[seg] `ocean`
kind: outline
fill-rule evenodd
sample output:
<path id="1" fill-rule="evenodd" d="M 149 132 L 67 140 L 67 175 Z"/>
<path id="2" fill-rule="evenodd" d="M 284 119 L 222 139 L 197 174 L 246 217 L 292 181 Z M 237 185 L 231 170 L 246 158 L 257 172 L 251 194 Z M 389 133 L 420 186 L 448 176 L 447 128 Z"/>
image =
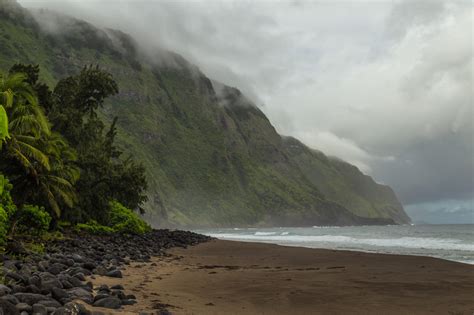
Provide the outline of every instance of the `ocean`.
<path id="1" fill-rule="evenodd" d="M 343 250 L 350 250 L 367 252 L 430 256 L 474 265 L 474 225 L 417 225 L 383 226 L 326 227 L 294 228 L 290 227 L 268 228 L 244 228 L 201 230 L 196 231 L 219 239 L 271 243 L 289 246 Z"/>

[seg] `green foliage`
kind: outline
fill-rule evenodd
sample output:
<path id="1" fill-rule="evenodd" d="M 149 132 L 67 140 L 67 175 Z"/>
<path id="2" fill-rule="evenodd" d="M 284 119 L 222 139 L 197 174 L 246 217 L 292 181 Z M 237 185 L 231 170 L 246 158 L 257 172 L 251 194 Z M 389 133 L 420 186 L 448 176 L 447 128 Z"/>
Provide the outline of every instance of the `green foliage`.
<path id="1" fill-rule="evenodd" d="M 51 221 L 51 217 L 47 211 L 42 207 L 34 205 L 25 205 L 16 213 L 16 223 L 15 232 L 30 235 L 41 235 L 45 233 L 48 229 Z"/>
<path id="2" fill-rule="evenodd" d="M 53 94 L 56 100 L 49 113 L 53 129 L 63 134 L 78 153 L 78 159 L 76 165 L 80 168 L 81 176 L 76 185 L 78 193 L 78 202 L 75 212 L 65 218 L 74 221 L 84 221 L 93 219 L 101 223 L 106 222 L 108 204 L 110 200 L 115 199 L 134 209 L 140 208 L 141 204 L 146 201 L 146 191 L 147 185 L 144 167 L 130 158 L 124 159 L 120 158 L 122 152 L 115 147 L 116 125 L 116 117 L 107 131 L 104 122 L 98 117 L 96 110 L 102 107 L 104 100 L 118 92 L 117 85 L 110 74 L 96 67 L 86 67 L 77 75 L 66 78 L 58 82 Z"/>
<path id="3" fill-rule="evenodd" d="M 8 127 L 8 117 L 4 107 L 1 104 L 0 107 L 0 150 L 3 144 L 3 141 L 9 138 Z"/>
<path id="4" fill-rule="evenodd" d="M 13 198 L 20 207 L 26 203 L 43 205 L 58 218 L 64 205 L 71 208 L 75 200 L 75 192 L 73 186 L 78 177 L 78 170 L 73 164 L 75 160 L 75 153 L 58 133 L 51 132 L 49 122 L 39 101 L 46 101 L 51 98 L 46 86 L 38 83 L 38 68 L 25 66 L 17 64 L 13 67 L 8 76 L 3 76 L 0 82 L 0 91 L 8 91 L 12 96 L 8 103 L 6 111 L 9 123 L 8 127 L 10 136 L 7 140 L 0 157 L 0 168 L 11 180 L 14 186 L 12 193 Z M 26 73 L 16 73 L 13 69 L 24 70 Z M 41 95 L 41 100 L 36 96 Z"/>
<path id="5" fill-rule="evenodd" d="M 110 224 L 115 232 L 129 234 L 142 234 L 151 230 L 150 226 L 142 219 L 135 213 L 131 210 L 127 208 L 120 203 L 116 201 L 111 201 L 110 204 L 109 217 L 110 215 Z"/>
<path id="6" fill-rule="evenodd" d="M 109 204 L 109 209 L 108 213 L 109 217 L 109 223 L 107 226 L 100 224 L 95 220 L 91 220 L 86 223 L 80 223 L 76 225 L 76 230 L 83 231 L 94 234 L 109 234 L 113 233 L 134 234 L 143 234 L 151 230 L 150 226 L 131 210 L 127 208 L 117 201 L 111 201 Z"/>
<path id="7" fill-rule="evenodd" d="M 86 223 L 78 223 L 75 227 L 77 231 L 82 231 L 93 234 L 102 235 L 106 234 L 110 234 L 114 232 L 114 229 L 108 226 L 105 226 L 98 223 L 94 220 L 91 220 Z"/>
<path id="8" fill-rule="evenodd" d="M 6 178 L 2 175 L 0 175 L 0 247 L 4 245 L 9 231 L 10 225 L 10 218 L 16 213 L 17 209 L 15 205 L 12 200 L 10 193 L 12 186 Z"/>
<path id="9" fill-rule="evenodd" d="M 45 243 L 41 242 L 33 241 L 25 241 L 27 242 L 23 242 L 22 245 L 28 252 L 31 252 L 40 254 L 44 254 L 45 252 Z"/>

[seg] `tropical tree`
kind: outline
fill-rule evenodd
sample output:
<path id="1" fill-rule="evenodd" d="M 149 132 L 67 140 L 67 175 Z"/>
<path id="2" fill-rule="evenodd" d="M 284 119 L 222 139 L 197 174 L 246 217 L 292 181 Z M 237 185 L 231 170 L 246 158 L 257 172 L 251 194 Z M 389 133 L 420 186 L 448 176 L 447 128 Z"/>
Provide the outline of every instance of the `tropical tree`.
<path id="1" fill-rule="evenodd" d="M 77 156 L 75 150 L 71 148 L 60 134 L 54 132 L 47 136 L 43 136 L 37 140 L 48 160 L 49 168 L 37 164 L 34 173 L 30 173 L 29 176 L 18 176 L 12 180 L 14 187 L 12 191 L 13 195 L 17 196 L 16 202 L 23 205 L 25 202 L 48 206 L 55 218 L 61 217 L 61 209 L 65 206 L 71 209 L 77 200 L 77 197 L 74 185 L 79 178 L 80 173 L 79 169 L 76 165 Z"/>
<path id="2" fill-rule="evenodd" d="M 10 88 L 8 83 L 7 85 L 4 75 L 0 73 L 0 150 L 3 143 L 9 137 L 8 128 L 8 117 L 5 108 L 10 107 L 13 102 L 13 92 Z"/>
<path id="3" fill-rule="evenodd" d="M 47 206 L 58 218 L 61 212 L 59 207 L 63 204 L 72 207 L 75 197 L 73 185 L 78 177 L 78 170 L 73 165 L 75 154 L 60 135 L 51 132 L 48 120 L 38 102 L 35 91 L 27 80 L 28 76 L 21 73 L 11 73 L 7 76 L 1 75 L 0 89 L 5 111 L 4 121 L 8 122 L 8 127 L 0 163 L 1 171 L 9 177 L 13 185 L 12 196 L 19 207 L 26 203 L 39 202 L 39 204 Z"/>
<path id="4" fill-rule="evenodd" d="M 42 135 L 50 135 L 50 130 L 48 121 L 37 101 L 34 91 L 26 81 L 26 75 L 19 73 L 7 75 L 0 75 L 0 93 L 2 96 L 4 107 L 6 117 L 2 119 L 7 127 L 7 133 L 3 132 L 8 143 L 6 153 L 12 156 L 26 168 L 32 171 L 34 170 L 33 163 L 39 163 L 49 169 L 49 162 L 47 156 L 36 146 L 37 140 Z"/>

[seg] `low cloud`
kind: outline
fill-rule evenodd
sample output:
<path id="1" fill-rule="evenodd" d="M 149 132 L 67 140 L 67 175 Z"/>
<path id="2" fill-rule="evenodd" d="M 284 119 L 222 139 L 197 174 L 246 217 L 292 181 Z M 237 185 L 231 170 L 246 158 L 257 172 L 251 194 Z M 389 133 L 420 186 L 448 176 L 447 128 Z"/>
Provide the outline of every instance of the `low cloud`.
<path id="1" fill-rule="evenodd" d="M 167 48 L 178 52 L 197 65 L 212 78 L 240 88 L 260 105 L 281 134 L 297 136 L 310 146 L 353 163 L 380 181 L 393 186 L 405 204 L 416 204 L 446 200 L 472 200 L 474 188 L 473 133 L 473 8 L 469 1 L 316 1 L 260 1 L 132 1 L 118 0 L 113 2 L 94 0 L 79 1 L 67 0 L 20 0 L 24 6 L 45 7 L 69 14 L 103 26 L 117 28 L 132 34 L 144 49 Z"/>

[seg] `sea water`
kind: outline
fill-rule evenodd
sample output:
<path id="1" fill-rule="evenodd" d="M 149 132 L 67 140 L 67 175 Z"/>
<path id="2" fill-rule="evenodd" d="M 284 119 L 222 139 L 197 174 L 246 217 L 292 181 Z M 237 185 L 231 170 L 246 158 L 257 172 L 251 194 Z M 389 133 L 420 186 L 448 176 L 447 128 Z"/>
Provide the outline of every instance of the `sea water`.
<path id="1" fill-rule="evenodd" d="M 324 227 L 294 228 L 290 227 L 268 228 L 244 228 L 201 230 L 196 231 L 219 239 L 271 243 L 282 245 L 315 248 L 320 248 L 396 254 L 429 256 L 471 264 L 474 264 L 474 225 L 402 225 L 398 226 L 368 226 L 346 227 Z"/>

